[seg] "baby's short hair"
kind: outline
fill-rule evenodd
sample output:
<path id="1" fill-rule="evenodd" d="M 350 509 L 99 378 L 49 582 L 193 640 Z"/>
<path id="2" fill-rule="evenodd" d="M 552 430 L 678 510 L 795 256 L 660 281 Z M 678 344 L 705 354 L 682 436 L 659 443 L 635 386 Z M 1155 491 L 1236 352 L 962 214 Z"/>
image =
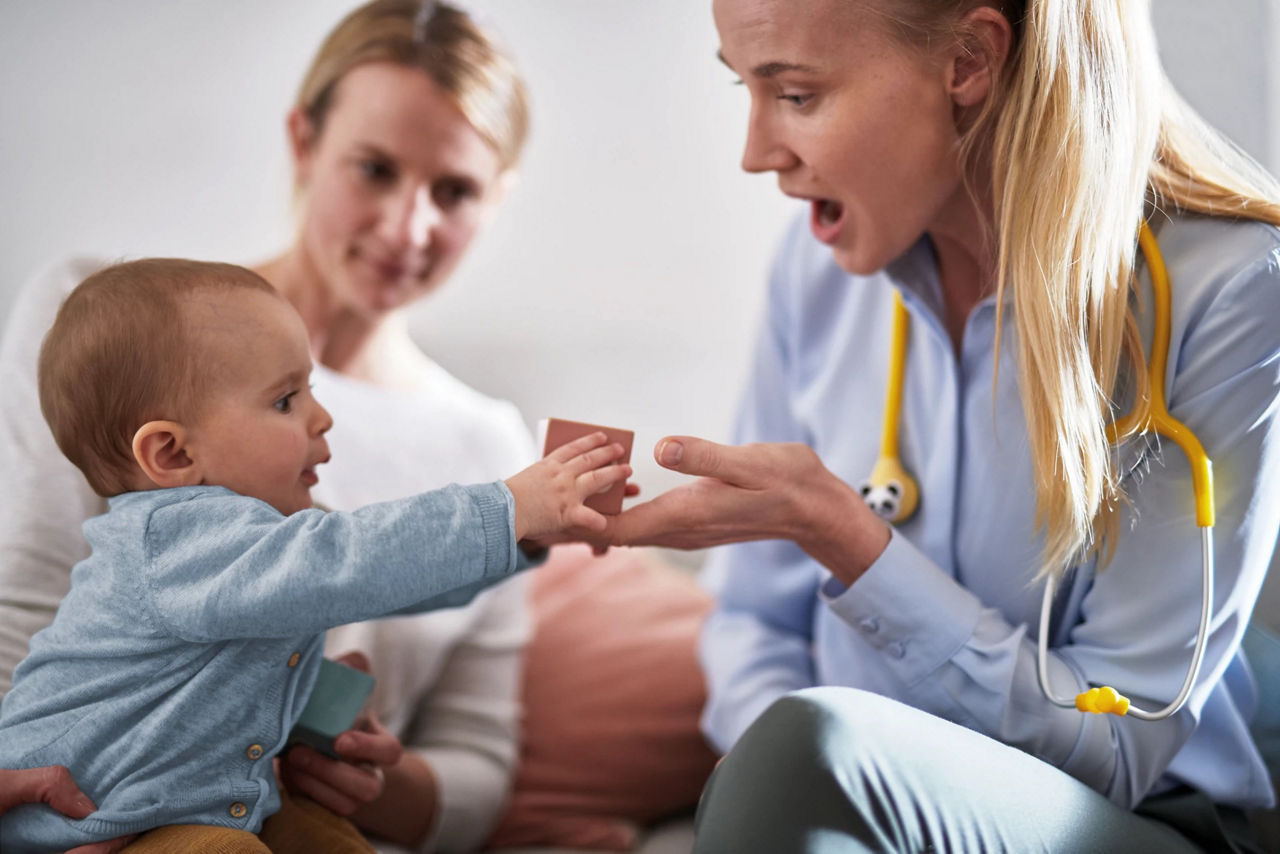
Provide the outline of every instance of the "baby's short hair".
<path id="1" fill-rule="evenodd" d="M 249 289 L 276 294 L 271 285 L 253 271 L 231 264 L 164 258 L 153 258 L 115 264 L 89 276 L 65 298 L 43 343 L 37 364 L 40 406 L 61 451 L 82 471 L 96 493 L 109 497 L 128 490 L 139 470 L 131 449 L 136 429 L 153 419 L 182 421 L 196 418 L 206 390 L 199 381 L 218 367 L 203 364 L 182 307 L 190 295 L 207 290 Z"/>

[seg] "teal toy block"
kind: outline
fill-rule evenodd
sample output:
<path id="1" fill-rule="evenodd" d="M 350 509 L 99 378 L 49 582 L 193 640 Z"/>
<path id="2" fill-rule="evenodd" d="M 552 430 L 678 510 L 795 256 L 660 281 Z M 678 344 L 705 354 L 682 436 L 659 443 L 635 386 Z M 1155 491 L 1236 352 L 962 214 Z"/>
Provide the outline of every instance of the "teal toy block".
<path id="1" fill-rule="evenodd" d="M 371 675 L 328 659 L 322 659 L 319 673 L 312 693 L 288 739 L 288 745 L 305 744 L 334 759 L 340 758 L 333 749 L 334 741 L 339 734 L 352 728 L 376 681 Z"/>

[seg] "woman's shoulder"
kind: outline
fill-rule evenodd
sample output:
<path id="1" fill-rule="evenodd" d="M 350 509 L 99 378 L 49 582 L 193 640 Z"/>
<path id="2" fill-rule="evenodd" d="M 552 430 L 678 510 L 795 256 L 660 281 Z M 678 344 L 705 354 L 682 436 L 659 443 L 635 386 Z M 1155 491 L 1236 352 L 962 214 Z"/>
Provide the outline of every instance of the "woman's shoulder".
<path id="1" fill-rule="evenodd" d="M 1280 289 L 1280 228 L 1262 221 L 1188 214 L 1178 214 L 1154 224 L 1159 249 L 1168 270 L 1175 301 L 1181 299 L 1193 304 L 1220 300 L 1225 296 L 1242 297 L 1252 293 L 1254 298 L 1268 302 Z"/>
<path id="2" fill-rule="evenodd" d="M 111 259 L 90 255 L 73 255 L 56 261 L 45 266 L 28 279 L 19 291 L 19 299 L 25 297 L 38 301 L 51 301 L 58 302 L 85 278 L 112 263 Z"/>
<path id="3" fill-rule="evenodd" d="M 1280 326 L 1274 320 L 1280 313 L 1280 229 L 1265 222 L 1179 214 L 1153 226 L 1169 278 L 1171 297 L 1171 360 L 1179 366 L 1175 376 L 1182 397 L 1190 397 L 1271 360 L 1280 352 Z M 1142 312 L 1144 326 L 1150 327 L 1150 302 Z"/>
<path id="4" fill-rule="evenodd" d="M 111 263 L 107 259 L 90 256 L 71 256 L 48 265 L 26 280 L 17 292 L 9 314 L 10 319 L 7 325 L 11 331 L 16 328 L 30 328 L 32 322 L 44 318 L 48 318 L 40 327 L 41 333 L 51 322 L 61 302 L 82 280 Z M 20 326 L 17 318 L 21 318 Z"/>
<path id="5" fill-rule="evenodd" d="M 522 465 L 532 460 L 532 439 L 519 410 L 511 402 L 481 393 L 424 356 L 424 364 L 411 388 L 387 389 L 341 375 L 318 365 L 313 375 L 317 395 L 333 413 L 337 422 L 330 436 L 331 445 L 346 444 L 343 437 L 362 436 L 357 445 L 370 445 L 372 437 L 402 435 L 406 424 L 418 425 L 418 429 L 397 440 L 397 444 L 412 443 L 420 453 L 438 449 L 440 445 L 464 444 L 476 455 L 485 458 L 498 457 L 506 467 L 514 461 Z M 428 454 L 433 460 L 439 456 L 438 452 Z"/>

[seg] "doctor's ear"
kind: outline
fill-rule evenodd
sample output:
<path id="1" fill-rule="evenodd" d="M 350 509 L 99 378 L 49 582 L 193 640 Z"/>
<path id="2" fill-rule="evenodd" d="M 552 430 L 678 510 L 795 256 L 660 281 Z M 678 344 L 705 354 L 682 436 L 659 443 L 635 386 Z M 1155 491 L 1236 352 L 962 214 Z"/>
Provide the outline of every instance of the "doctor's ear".
<path id="1" fill-rule="evenodd" d="M 953 54 L 947 68 L 948 90 L 957 107 L 964 108 L 980 105 L 990 94 L 1008 59 L 1012 48 L 1013 30 L 1011 23 L 1001 12 L 990 6 L 980 5 L 964 15 L 957 27 L 957 38 Z"/>
<path id="2" fill-rule="evenodd" d="M 180 423 L 169 421 L 150 421 L 139 428 L 133 437 L 132 448 L 134 458 L 148 479 L 158 487 L 167 488 L 199 484 L 200 470 L 187 451 L 188 432 Z"/>

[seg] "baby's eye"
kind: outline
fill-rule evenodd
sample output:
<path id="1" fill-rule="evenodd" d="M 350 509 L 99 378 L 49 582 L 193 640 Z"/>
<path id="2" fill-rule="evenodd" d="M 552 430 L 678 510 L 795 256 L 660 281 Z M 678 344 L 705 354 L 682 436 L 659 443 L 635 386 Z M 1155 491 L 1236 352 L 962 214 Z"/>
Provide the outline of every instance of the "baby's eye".
<path id="1" fill-rule="evenodd" d="M 274 402 L 273 407 L 278 411 L 284 414 L 291 412 L 292 406 L 292 399 L 296 396 L 297 392 L 289 392 Z"/>

